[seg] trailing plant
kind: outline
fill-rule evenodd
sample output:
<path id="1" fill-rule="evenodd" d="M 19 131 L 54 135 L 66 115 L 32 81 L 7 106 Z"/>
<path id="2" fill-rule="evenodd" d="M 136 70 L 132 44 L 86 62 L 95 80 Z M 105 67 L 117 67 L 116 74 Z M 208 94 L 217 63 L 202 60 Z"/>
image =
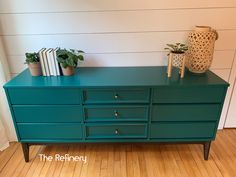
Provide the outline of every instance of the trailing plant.
<path id="1" fill-rule="evenodd" d="M 40 61 L 39 56 L 39 54 L 35 52 L 33 53 L 25 53 L 26 60 L 25 61 L 26 64 L 35 63 Z"/>
<path id="2" fill-rule="evenodd" d="M 185 44 L 180 43 L 177 43 L 173 44 L 165 44 L 169 47 L 164 48 L 164 49 L 169 51 L 170 54 L 171 52 L 174 53 L 180 54 L 186 52 L 188 50 L 188 46 Z"/>
<path id="3" fill-rule="evenodd" d="M 80 50 L 68 49 L 70 50 L 64 49 L 60 49 L 56 51 L 57 55 L 57 60 L 61 65 L 63 68 L 72 67 L 76 68 L 78 64 L 78 60 L 83 61 L 84 59 L 83 55 L 82 55 L 84 52 Z"/>

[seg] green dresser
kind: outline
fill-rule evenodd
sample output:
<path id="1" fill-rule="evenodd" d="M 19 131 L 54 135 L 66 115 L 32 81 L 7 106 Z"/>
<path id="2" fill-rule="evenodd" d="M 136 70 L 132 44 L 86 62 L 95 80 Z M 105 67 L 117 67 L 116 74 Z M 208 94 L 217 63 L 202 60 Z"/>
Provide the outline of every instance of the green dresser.
<path id="1" fill-rule="evenodd" d="M 74 76 L 46 77 L 32 77 L 27 69 L 4 85 L 18 138 L 22 144 L 25 160 L 29 162 L 29 146 L 32 144 L 90 142 L 181 142 L 202 143 L 204 148 L 204 158 L 207 159 L 209 154 L 210 144 L 215 138 L 220 116 L 226 93 L 229 84 L 210 71 L 199 75 L 186 72 L 185 77 L 181 80 L 178 75 L 178 71 L 174 70 L 171 78 L 167 78 L 166 67 L 103 67 L 95 68 L 86 67 L 79 68 Z"/>

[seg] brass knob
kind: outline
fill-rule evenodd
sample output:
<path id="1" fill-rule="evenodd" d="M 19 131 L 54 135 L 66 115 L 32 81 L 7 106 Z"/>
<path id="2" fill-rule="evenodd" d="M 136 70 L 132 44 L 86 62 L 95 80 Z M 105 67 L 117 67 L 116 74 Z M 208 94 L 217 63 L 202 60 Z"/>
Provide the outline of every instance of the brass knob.
<path id="1" fill-rule="evenodd" d="M 117 99 L 118 99 L 118 94 L 115 94 L 114 98 Z"/>
<path id="2" fill-rule="evenodd" d="M 117 116 L 119 115 L 117 111 L 114 111 L 114 113 L 115 117 L 119 117 Z"/>
<path id="3" fill-rule="evenodd" d="M 120 134 L 119 133 L 118 129 L 116 129 L 115 132 L 116 135 Z"/>

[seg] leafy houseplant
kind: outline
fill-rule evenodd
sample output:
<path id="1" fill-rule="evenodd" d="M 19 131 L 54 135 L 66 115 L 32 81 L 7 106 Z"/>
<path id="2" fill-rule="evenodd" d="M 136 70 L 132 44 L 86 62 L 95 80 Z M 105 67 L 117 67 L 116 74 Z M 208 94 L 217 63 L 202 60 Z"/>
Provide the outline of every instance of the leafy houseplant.
<path id="1" fill-rule="evenodd" d="M 168 47 L 164 48 L 164 49 L 169 51 L 169 53 L 173 53 L 180 54 L 184 53 L 188 50 L 188 46 L 185 44 L 180 43 L 177 43 L 173 44 L 167 44 Z"/>
<path id="2" fill-rule="evenodd" d="M 40 61 L 38 53 L 34 53 L 36 52 L 32 53 L 25 53 L 26 61 L 25 59 L 25 64 L 28 64 L 28 66 L 32 76 L 38 76 L 42 75 L 41 64 L 40 66 Z"/>
<path id="3" fill-rule="evenodd" d="M 57 55 L 57 60 L 60 64 L 62 69 L 63 75 L 69 76 L 74 74 L 75 70 L 76 66 L 77 67 L 79 59 L 81 61 L 85 60 L 82 54 L 84 53 L 84 52 L 80 50 L 68 49 L 70 50 L 64 49 L 60 49 L 56 51 Z"/>

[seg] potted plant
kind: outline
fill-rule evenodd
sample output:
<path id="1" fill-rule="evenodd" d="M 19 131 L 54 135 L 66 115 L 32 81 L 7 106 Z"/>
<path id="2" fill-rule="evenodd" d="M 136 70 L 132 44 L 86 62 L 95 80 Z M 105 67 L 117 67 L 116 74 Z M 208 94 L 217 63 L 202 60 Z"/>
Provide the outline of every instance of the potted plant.
<path id="1" fill-rule="evenodd" d="M 174 44 L 167 44 L 168 47 L 164 48 L 164 49 L 169 51 L 168 56 L 168 69 L 167 74 L 168 72 L 168 77 L 171 77 L 172 67 L 172 66 L 176 67 L 180 69 L 179 72 L 182 78 L 184 77 L 185 63 L 185 53 L 188 49 L 188 46 L 185 44 L 180 43 L 176 43 Z"/>
<path id="2" fill-rule="evenodd" d="M 32 76 L 38 76 L 42 75 L 42 73 L 40 61 L 38 53 L 34 53 L 36 52 L 32 53 L 25 53 L 25 57 L 26 57 L 25 63 L 28 64 L 28 67 L 30 71 Z"/>
<path id="3" fill-rule="evenodd" d="M 62 69 L 63 75 L 68 76 L 73 75 L 75 72 L 75 68 L 77 67 L 79 59 L 81 61 L 85 60 L 82 54 L 84 52 L 80 50 L 68 49 L 70 50 L 64 49 L 60 49 L 56 51 L 57 55 L 57 61 L 59 62 Z"/>
<path id="4" fill-rule="evenodd" d="M 168 47 L 164 48 L 164 49 L 169 51 L 169 53 L 179 54 L 183 54 L 184 53 L 188 50 L 188 46 L 185 44 L 180 43 L 177 43 L 173 44 L 167 44 Z"/>

